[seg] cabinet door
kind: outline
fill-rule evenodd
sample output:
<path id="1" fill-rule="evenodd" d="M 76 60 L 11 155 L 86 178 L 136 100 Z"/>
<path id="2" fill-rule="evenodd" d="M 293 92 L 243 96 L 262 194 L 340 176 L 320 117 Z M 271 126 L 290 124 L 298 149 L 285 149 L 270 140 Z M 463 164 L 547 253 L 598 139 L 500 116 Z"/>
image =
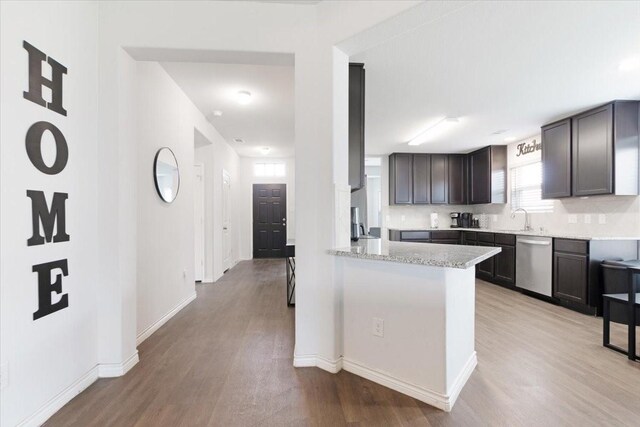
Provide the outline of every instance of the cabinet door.
<path id="1" fill-rule="evenodd" d="M 491 203 L 491 156 L 490 147 L 486 147 L 471 153 L 468 158 L 469 164 L 469 203 L 476 204 Z"/>
<path id="2" fill-rule="evenodd" d="M 431 171 L 430 154 L 413 154 L 413 204 L 429 204 L 431 201 L 431 190 L 430 185 Z"/>
<path id="3" fill-rule="evenodd" d="M 515 246 L 497 245 L 502 249 L 501 252 L 494 257 L 494 282 L 508 286 L 515 286 L 515 273 L 516 251 Z"/>
<path id="4" fill-rule="evenodd" d="M 461 205 L 467 203 L 467 199 L 466 195 L 467 191 L 467 159 L 465 155 L 452 154 L 448 156 L 448 200 L 449 204 L 457 204 Z"/>
<path id="5" fill-rule="evenodd" d="M 389 170 L 390 178 L 389 182 L 390 188 L 390 204 L 411 204 L 413 200 L 413 188 L 412 183 L 413 179 L 412 154 L 407 154 L 398 153 L 390 155 Z"/>
<path id="6" fill-rule="evenodd" d="M 567 197 L 571 197 L 571 119 L 564 120 L 542 127 L 541 131 L 542 139 L 542 156 L 543 172 L 542 199 L 549 199 Z"/>
<path id="7" fill-rule="evenodd" d="M 603 194 L 611 194 L 613 190 L 613 105 L 609 104 L 576 116 L 572 120 L 572 147 L 573 157 L 572 161 L 573 179 L 573 196 L 585 196 Z"/>
<path id="8" fill-rule="evenodd" d="M 448 156 L 445 154 L 431 154 L 431 204 L 444 204 L 448 203 Z"/>
<path id="9" fill-rule="evenodd" d="M 496 257 L 492 257 L 482 262 L 478 264 L 477 263 L 476 276 L 484 280 L 491 281 L 493 280 L 494 272 L 494 258 Z M 477 246 L 484 246 L 493 247 L 493 243 L 477 242 Z"/>
<path id="10" fill-rule="evenodd" d="M 364 96 L 365 82 L 364 80 L 365 72 L 362 64 L 350 64 L 349 69 L 349 182 L 352 192 L 364 187 L 365 175 L 364 156 L 365 158 L 364 131 Z"/>
<path id="11" fill-rule="evenodd" d="M 565 300 L 583 304 L 587 304 L 588 274 L 588 257 L 585 255 L 572 254 L 560 252 L 554 252 L 554 297 Z"/>

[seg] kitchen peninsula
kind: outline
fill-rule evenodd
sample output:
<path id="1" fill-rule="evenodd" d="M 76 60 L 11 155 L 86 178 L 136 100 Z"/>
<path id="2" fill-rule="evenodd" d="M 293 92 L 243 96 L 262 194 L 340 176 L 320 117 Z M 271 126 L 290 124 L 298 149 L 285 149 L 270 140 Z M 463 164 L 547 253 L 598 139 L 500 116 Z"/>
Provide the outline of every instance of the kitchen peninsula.
<path id="1" fill-rule="evenodd" d="M 475 294 L 475 265 L 499 253 L 501 248 L 442 244 L 389 242 L 385 240 L 366 240 L 354 244 L 349 248 L 330 250 L 331 254 L 336 255 L 336 277 L 340 280 L 343 293 L 343 369 L 408 395 L 446 411 L 451 410 L 459 394 L 477 363 L 474 338 Z"/>

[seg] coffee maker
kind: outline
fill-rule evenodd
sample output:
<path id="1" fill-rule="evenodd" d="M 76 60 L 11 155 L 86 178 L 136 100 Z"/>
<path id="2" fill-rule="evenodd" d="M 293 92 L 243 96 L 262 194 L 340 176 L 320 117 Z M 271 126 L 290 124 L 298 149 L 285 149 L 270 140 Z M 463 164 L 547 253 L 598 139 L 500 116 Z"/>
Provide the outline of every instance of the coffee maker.
<path id="1" fill-rule="evenodd" d="M 464 212 L 460 214 L 461 222 L 461 227 L 464 228 L 471 228 L 472 226 L 472 213 L 468 212 Z"/>
<path id="2" fill-rule="evenodd" d="M 360 233 L 359 212 L 359 208 L 357 207 L 351 207 L 351 240 L 354 241 L 358 241 L 360 237 Z"/>
<path id="3" fill-rule="evenodd" d="M 461 220 L 460 213 L 458 212 L 451 212 L 450 215 L 451 221 L 450 228 L 457 228 L 461 226 Z"/>

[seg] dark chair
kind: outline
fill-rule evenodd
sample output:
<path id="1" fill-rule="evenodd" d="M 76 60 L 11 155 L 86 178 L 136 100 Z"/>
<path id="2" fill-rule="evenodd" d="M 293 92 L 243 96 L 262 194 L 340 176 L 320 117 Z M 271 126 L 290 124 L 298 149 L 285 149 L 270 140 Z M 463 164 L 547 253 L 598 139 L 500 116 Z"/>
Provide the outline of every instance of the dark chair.
<path id="1" fill-rule="evenodd" d="M 636 327 L 640 322 L 640 316 L 638 312 L 640 305 L 640 260 L 633 261 L 606 261 L 602 262 L 604 288 L 603 303 L 603 346 L 628 355 L 629 360 L 635 360 L 639 357 L 636 353 Z M 628 346 L 626 350 L 610 343 L 610 325 L 611 321 L 628 325 Z"/>

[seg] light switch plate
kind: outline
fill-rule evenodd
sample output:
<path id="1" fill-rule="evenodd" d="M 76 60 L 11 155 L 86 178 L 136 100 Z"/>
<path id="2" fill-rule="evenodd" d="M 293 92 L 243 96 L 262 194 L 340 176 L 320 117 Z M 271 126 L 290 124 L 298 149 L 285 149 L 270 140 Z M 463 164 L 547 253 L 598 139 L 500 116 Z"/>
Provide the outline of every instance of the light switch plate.
<path id="1" fill-rule="evenodd" d="M 405 220 L 405 215 L 401 215 L 401 221 L 404 222 Z"/>
<path id="2" fill-rule="evenodd" d="M 591 215 L 589 214 L 584 214 L 584 223 L 587 224 L 591 224 Z"/>
<path id="3" fill-rule="evenodd" d="M 380 318 L 375 318 L 375 316 L 372 320 L 372 332 L 374 336 L 383 337 L 384 337 L 384 320 Z"/>
<path id="4" fill-rule="evenodd" d="M 577 224 L 577 215 L 575 214 L 569 214 L 568 217 L 568 223 L 571 224 Z"/>
<path id="5" fill-rule="evenodd" d="M 599 214 L 598 217 L 598 223 L 601 224 L 606 224 L 606 215 L 604 214 Z"/>

